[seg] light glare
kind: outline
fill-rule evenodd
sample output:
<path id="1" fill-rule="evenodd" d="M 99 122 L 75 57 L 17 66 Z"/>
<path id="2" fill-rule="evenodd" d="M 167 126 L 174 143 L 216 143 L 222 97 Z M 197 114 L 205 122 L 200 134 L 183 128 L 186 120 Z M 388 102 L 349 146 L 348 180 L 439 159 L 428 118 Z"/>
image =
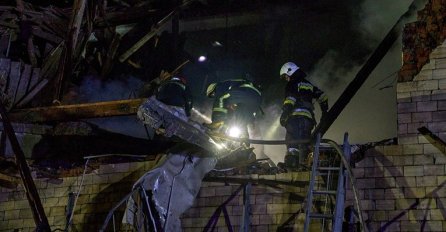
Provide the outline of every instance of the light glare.
<path id="1" fill-rule="evenodd" d="M 199 62 L 203 62 L 206 61 L 206 56 L 200 56 L 198 59 Z"/>
<path id="2" fill-rule="evenodd" d="M 231 127 L 229 130 L 228 135 L 231 137 L 239 138 L 241 135 L 241 130 L 237 127 Z"/>

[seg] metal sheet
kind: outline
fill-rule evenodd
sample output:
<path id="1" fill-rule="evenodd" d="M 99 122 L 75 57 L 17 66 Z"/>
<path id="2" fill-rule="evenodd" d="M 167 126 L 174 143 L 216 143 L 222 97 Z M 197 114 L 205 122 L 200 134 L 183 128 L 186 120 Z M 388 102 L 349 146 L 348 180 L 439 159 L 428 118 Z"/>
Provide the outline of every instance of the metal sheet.
<path id="1" fill-rule="evenodd" d="M 181 231 L 181 223 L 180 218 L 181 214 L 191 207 L 200 189 L 202 180 L 206 174 L 214 168 L 217 162 L 216 158 L 209 157 L 205 158 L 197 157 L 190 154 L 168 154 L 165 160 L 161 161 L 159 166 L 150 171 L 143 176 L 134 184 L 134 188 L 141 188 L 145 190 L 151 198 L 146 201 L 140 200 L 146 197 L 141 195 L 141 191 L 135 191 L 139 196 L 134 195 L 129 199 L 124 217 L 122 222 L 134 225 L 147 225 L 147 222 L 142 222 L 142 220 L 147 220 L 147 218 L 142 218 L 138 215 L 150 215 L 150 212 L 143 212 L 151 208 L 148 202 L 154 204 L 156 210 L 158 219 L 161 223 L 163 231 Z"/>

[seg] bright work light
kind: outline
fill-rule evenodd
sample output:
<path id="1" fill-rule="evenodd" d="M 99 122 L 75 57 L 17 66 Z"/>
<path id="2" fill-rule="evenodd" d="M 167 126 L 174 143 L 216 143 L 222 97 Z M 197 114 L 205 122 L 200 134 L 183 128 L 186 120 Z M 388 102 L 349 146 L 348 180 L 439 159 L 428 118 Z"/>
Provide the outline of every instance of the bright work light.
<path id="1" fill-rule="evenodd" d="M 240 129 L 241 128 L 235 127 L 231 127 L 228 132 L 228 135 L 231 137 L 239 138 L 241 136 L 242 132 Z"/>

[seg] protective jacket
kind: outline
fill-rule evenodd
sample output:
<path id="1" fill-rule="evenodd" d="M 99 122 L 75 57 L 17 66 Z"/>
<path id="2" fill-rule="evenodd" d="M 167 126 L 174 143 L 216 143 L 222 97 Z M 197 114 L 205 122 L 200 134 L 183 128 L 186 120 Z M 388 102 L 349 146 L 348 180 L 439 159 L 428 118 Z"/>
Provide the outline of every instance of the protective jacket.
<path id="1" fill-rule="evenodd" d="M 255 87 L 253 83 L 245 79 L 233 79 L 218 83 L 215 90 L 215 98 L 213 106 L 212 115 L 212 122 L 221 121 L 225 121 L 228 117 L 228 113 L 235 113 L 240 118 L 244 118 L 241 120 L 248 120 L 248 118 L 252 118 L 254 113 L 260 109 L 261 99 L 261 93 L 259 89 Z"/>
<path id="2" fill-rule="evenodd" d="M 156 99 L 168 105 L 174 106 L 183 107 L 187 116 L 190 116 L 190 112 L 192 108 L 192 95 L 188 86 L 178 77 L 174 77 L 170 79 L 161 83 L 157 90 L 156 95 Z"/>
<path id="3" fill-rule="evenodd" d="M 294 79 L 288 82 L 286 88 L 284 101 L 282 107 L 283 112 L 281 118 L 281 124 L 284 125 L 289 117 L 298 116 L 303 116 L 315 121 L 314 116 L 314 112 L 313 99 L 317 99 L 318 102 L 321 108 L 322 113 L 325 113 L 328 109 L 328 99 L 324 92 L 315 86 L 304 78 L 299 79 Z"/>

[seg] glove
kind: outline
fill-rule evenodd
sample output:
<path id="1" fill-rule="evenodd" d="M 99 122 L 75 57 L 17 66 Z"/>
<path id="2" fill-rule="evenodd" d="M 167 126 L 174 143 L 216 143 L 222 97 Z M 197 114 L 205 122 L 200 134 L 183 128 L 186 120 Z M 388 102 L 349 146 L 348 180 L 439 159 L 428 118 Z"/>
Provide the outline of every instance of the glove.
<path id="1" fill-rule="evenodd" d="M 214 130 L 216 130 L 220 128 L 224 125 L 224 121 L 220 121 L 216 122 L 213 122 L 209 124 L 205 124 L 203 125 L 209 129 Z"/>
<path id="2" fill-rule="evenodd" d="M 172 77 L 172 74 L 166 71 L 163 70 L 162 69 L 159 77 L 160 81 L 164 81 L 167 80 Z"/>
<path id="3" fill-rule="evenodd" d="M 289 117 L 288 114 L 285 114 L 283 112 L 280 118 L 280 125 L 284 127 L 286 126 L 287 122 Z"/>

